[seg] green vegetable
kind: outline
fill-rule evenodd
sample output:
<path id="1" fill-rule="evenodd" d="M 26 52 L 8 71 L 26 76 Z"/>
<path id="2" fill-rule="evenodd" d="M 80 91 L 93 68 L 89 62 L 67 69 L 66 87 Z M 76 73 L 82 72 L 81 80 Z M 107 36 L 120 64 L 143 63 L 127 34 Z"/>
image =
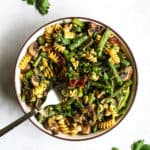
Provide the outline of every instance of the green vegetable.
<path id="1" fill-rule="evenodd" d="M 120 61 L 122 62 L 121 63 L 125 66 L 129 66 L 131 64 L 130 61 L 124 59 Z"/>
<path id="2" fill-rule="evenodd" d="M 132 144 L 131 145 L 131 150 L 150 150 L 150 145 L 148 144 L 144 144 L 144 140 L 139 140 L 137 141 Z M 112 150 L 120 150 L 118 148 L 114 147 L 112 147 Z"/>
<path id="3" fill-rule="evenodd" d="M 123 100 L 119 102 L 117 109 L 119 111 L 124 107 L 126 106 L 126 103 L 128 99 L 130 93 L 130 89 L 128 88 Z"/>
<path id="4" fill-rule="evenodd" d="M 82 35 L 82 36 L 74 40 L 74 42 L 69 46 L 70 50 L 73 50 L 81 46 L 88 38 L 89 37 L 85 34 Z"/>
<path id="5" fill-rule="evenodd" d="M 50 4 L 48 0 L 22 0 L 27 2 L 27 4 L 32 5 L 34 5 L 37 10 L 38 10 L 41 15 L 44 15 L 48 13 L 49 8 Z"/>
<path id="6" fill-rule="evenodd" d="M 112 150 L 120 150 L 116 147 L 112 147 Z"/>
<path id="7" fill-rule="evenodd" d="M 33 66 L 36 67 L 37 67 L 40 62 L 42 58 L 42 56 L 40 54 L 34 63 Z"/>
<path id="8" fill-rule="evenodd" d="M 40 14 L 43 15 L 47 14 L 48 12 L 49 7 L 50 5 L 48 0 L 37 0 L 36 3 L 36 7 Z"/>
<path id="9" fill-rule="evenodd" d="M 83 90 L 80 86 L 78 93 L 78 97 L 83 97 Z"/>
<path id="10" fill-rule="evenodd" d="M 61 105 L 59 104 L 55 105 L 53 107 L 55 111 L 61 113 L 62 111 Z"/>
<path id="11" fill-rule="evenodd" d="M 84 26 L 84 22 L 77 18 L 74 18 L 72 21 L 72 23 L 77 25 L 81 27 L 82 29 Z"/>
<path id="12" fill-rule="evenodd" d="M 79 33 L 82 32 L 82 28 L 79 26 L 75 25 L 74 28 L 75 31 Z"/>
<path id="13" fill-rule="evenodd" d="M 92 104 L 95 99 L 96 99 L 93 93 L 90 93 L 88 97 L 89 103 Z"/>
<path id="14" fill-rule="evenodd" d="M 75 99 L 71 98 L 66 102 L 66 106 L 72 105 L 71 104 L 75 101 L 73 100 Z"/>
<path id="15" fill-rule="evenodd" d="M 109 61 L 108 64 L 110 68 L 111 68 L 113 72 L 115 77 L 118 84 L 121 85 L 123 84 L 123 82 L 117 71 L 116 67 L 115 66 L 112 62 Z"/>
<path id="16" fill-rule="evenodd" d="M 39 46 L 40 45 L 44 45 L 45 43 L 45 39 L 41 36 L 37 38 L 39 39 L 37 39 L 38 41 Z"/>
<path id="17" fill-rule="evenodd" d="M 26 97 L 27 96 L 23 95 L 22 94 L 21 99 L 24 103 L 26 99 Z"/>
<path id="18" fill-rule="evenodd" d="M 110 29 L 107 28 L 102 37 L 98 44 L 97 49 L 97 53 L 98 57 L 101 57 L 102 55 L 103 50 L 106 43 L 111 34 L 112 33 Z"/>
<path id="19" fill-rule="evenodd" d="M 62 38 L 62 44 L 65 45 L 69 45 L 70 43 L 70 39 Z"/>
<path id="20" fill-rule="evenodd" d="M 97 131 L 98 129 L 98 125 L 96 124 L 92 127 L 92 131 L 93 133 Z"/>
<path id="21" fill-rule="evenodd" d="M 42 114 L 38 113 L 37 112 L 36 117 L 38 122 L 42 123 L 45 119 L 45 118 Z"/>
<path id="22" fill-rule="evenodd" d="M 49 117 L 53 116 L 56 112 L 54 110 L 52 106 L 47 106 L 46 110 L 47 108 L 47 116 Z"/>
<path id="23" fill-rule="evenodd" d="M 116 97 L 124 88 L 128 87 L 133 83 L 131 82 L 133 81 L 129 80 L 125 82 L 124 85 L 123 85 L 117 90 L 113 93 L 112 97 Z"/>
<path id="24" fill-rule="evenodd" d="M 41 54 L 40 55 L 45 58 L 49 55 L 45 52 L 41 52 Z"/>
<path id="25" fill-rule="evenodd" d="M 37 1 L 35 0 L 22 0 L 24 1 L 28 2 L 26 3 L 32 5 Z"/>
<path id="26" fill-rule="evenodd" d="M 84 50 L 89 47 L 93 44 L 94 40 L 90 38 L 88 38 L 81 48 L 82 49 Z"/>
<path id="27" fill-rule="evenodd" d="M 67 60 L 71 59 L 70 58 L 68 49 L 67 51 L 66 49 L 63 54 L 64 54 L 64 56 L 66 59 Z"/>
<path id="28" fill-rule="evenodd" d="M 112 87 L 110 85 L 106 85 L 101 83 L 96 82 L 92 81 L 94 82 L 90 82 L 90 85 L 94 87 L 94 86 L 97 87 L 105 89 L 109 89 L 109 91 Z"/>
<path id="29" fill-rule="evenodd" d="M 141 148 L 140 150 L 150 150 L 150 144 L 144 144 Z"/>
<path id="30" fill-rule="evenodd" d="M 131 146 L 131 150 L 141 150 L 141 149 L 144 144 L 144 140 L 140 140 L 136 142 L 134 142 Z"/>
<path id="31" fill-rule="evenodd" d="M 26 78 L 29 78 L 34 74 L 32 70 L 29 70 L 26 74 Z"/>

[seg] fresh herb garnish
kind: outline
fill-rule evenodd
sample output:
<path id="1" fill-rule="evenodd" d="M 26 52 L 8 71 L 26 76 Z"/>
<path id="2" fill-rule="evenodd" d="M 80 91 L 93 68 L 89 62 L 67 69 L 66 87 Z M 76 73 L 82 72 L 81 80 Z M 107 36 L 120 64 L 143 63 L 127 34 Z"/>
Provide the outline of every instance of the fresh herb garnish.
<path id="1" fill-rule="evenodd" d="M 132 144 L 131 145 L 131 150 L 150 150 L 150 145 L 148 144 L 144 144 L 144 140 L 139 140 L 137 141 Z M 112 150 L 120 150 L 118 148 L 114 147 L 113 146 Z"/>
<path id="2" fill-rule="evenodd" d="M 37 10 L 38 10 L 41 15 L 43 15 L 47 14 L 50 6 L 50 4 L 48 0 L 22 0 L 27 2 L 27 4 L 32 5 L 34 5 Z"/>

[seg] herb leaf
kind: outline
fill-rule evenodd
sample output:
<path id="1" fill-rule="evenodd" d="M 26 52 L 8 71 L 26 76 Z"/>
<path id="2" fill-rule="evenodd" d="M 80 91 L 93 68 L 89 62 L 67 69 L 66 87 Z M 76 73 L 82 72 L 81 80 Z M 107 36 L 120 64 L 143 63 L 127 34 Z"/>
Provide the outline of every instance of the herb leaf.
<path id="1" fill-rule="evenodd" d="M 141 150 L 141 148 L 144 144 L 144 140 L 140 140 L 136 142 L 134 142 L 131 146 L 131 150 Z"/>
<path id="2" fill-rule="evenodd" d="M 141 148 L 140 150 L 150 150 L 150 145 L 148 144 L 144 144 Z"/>
<path id="3" fill-rule="evenodd" d="M 48 0 L 36 0 L 36 7 L 40 14 L 43 15 L 47 14 L 50 6 L 50 4 Z"/>
<path id="4" fill-rule="evenodd" d="M 37 10 L 38 10 L 41 15 L 43 15 L 47 14 L 50 6 L 49 0 L 23 0 L 21 1 L 25 1 L 28 3 L 26 4 L 33 5 L 34 5 Z"/>
<path id="5" fill-rule="evenodd" d="M 26 4 L 34 5 L 36 0 L 23 0 L 21 1 L 26 1 L 28 3 Z"/>
<path id="6" fill-rule="evenodd" d="M 112 150 L 120 150 L 116 147 L 112 147 Z"/>
<path id="7" fill-rule="evenodd" d="M 131 145 L 131 150 L 150 150 L 150 145 L 148 144 L 144 144 L 144 140 L 139 140 L 137 141 L 132 144 Z M 118 148 L 114 147 L 112 147 L 112 150 L 120 150 Z"/>

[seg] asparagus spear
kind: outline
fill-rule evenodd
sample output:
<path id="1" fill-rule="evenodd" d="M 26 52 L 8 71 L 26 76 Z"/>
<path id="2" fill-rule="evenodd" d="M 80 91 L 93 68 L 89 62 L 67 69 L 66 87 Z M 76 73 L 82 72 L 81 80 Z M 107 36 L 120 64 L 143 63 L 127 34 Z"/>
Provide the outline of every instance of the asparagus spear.
<path id="1" fill-rule="evenodd" d="M 84 22 L 78 19 L 79 18 L 74 18 L 72 21 L 72 23 L 77 25 L 81 27 L 82 29 L 84 26 Z"/>
<path id="2" fill-rule="evenodd" d="M 73 50 L 81 46 L 88 38 L 89 37 L 85 34 L 82 35 L 82 36 L 74 40 L 74 42 L 69 46 L 70 50 Z"/>
<path id="3" fill-rule="evenodd" d="M 117 110 L 119 111 L 125 106 L 130 93 L 130 91 L 129 86 L 123 100 L 120 102 L 119 103 Z"/>
<path id="4" fill-rule="evenodd" d="M 107 41 L 110 36 L 111 32 L 112 33 L 110 29 L 108 28 L 107 28 L 102 37 L 98 44 L 97 49 L 97 53 L 98 57 L 101 57 L 102 55 L 103 50 L 105 45 Z"/>
<path id="5" fill-rule="evenodd" d="M 132 82 L 133 81 L 129 80 L 127 81 L 117 90 L 116 90 L 112 96 L 112 97 L 116 97 L 120 92 L 121 90 L 125 88 L 130 86 L 132 83 Z"/>
<path id="6" fill-rule="evenodd" d="M 117 71 L 116 67 L 115 66 L 112 62 L 109 61 L 108 64 L 109 66 L 112 70 L 114 74 L 116 80 L 119 85 L 122 85 L 123 83 L 123 82 Z"/>
<path id="7" fill-rule="evenodd" d="M 33 66 L 36 67 L 37 67 L 40 62 L 42 58 L 42 56 L 40 54 L 34 63 Z"/>

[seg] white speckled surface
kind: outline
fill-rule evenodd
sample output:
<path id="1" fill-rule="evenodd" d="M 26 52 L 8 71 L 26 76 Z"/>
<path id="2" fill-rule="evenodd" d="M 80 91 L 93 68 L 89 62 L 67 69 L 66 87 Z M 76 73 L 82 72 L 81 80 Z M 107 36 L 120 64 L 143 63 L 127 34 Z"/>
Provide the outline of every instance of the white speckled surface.
<path id="1" fill-rule="evenodd" d="M 67 150 L 74 149 L 99 150 L 97 149 L 110 150 L 112 146 L 118 146 L 121 150 L 125 150 L 129 149 L 130 145 L 134 140 L 145 139 L 145 141 L 150 143 L 150 119 L 149 115 L 150 111 L 149 89 L 150 79 L 150 55 L 149 51 L 150 19 L 150 0 L 123 0 L 125 1 L 117 0 L 68 0 L 51 0 L 52 6 L 48 15 L 43 17 L 41 16 L 30 6 L 25 5 L 21 0 L 5 0 L 0 6 L 0 79 L 0 129 L 23 114 L 17 102 L 13 86 L 13 76 L 16 59 L 19 49 L 30 34 L 43 24 L 55 19 L 68 16 L 80 16 L 89 17 L 101 21 L 115 29 L 126 41 L 134 54 L 138 66 L 139 78 L 139 83 L 138 92 L 133 106 L 131 110 L 124 120 L 114 129 L 110 132 L 98 138 L 89 141 L 75 142 L 64 141 L 48 136 L 40 131 L 28 121 L 25 122 L 4 136 L 0 138 L 0 149 L 5 150 L 13 149 L 18 150 L 40 150 L 53 149 L 57 150 L 62 148 Z"/>

